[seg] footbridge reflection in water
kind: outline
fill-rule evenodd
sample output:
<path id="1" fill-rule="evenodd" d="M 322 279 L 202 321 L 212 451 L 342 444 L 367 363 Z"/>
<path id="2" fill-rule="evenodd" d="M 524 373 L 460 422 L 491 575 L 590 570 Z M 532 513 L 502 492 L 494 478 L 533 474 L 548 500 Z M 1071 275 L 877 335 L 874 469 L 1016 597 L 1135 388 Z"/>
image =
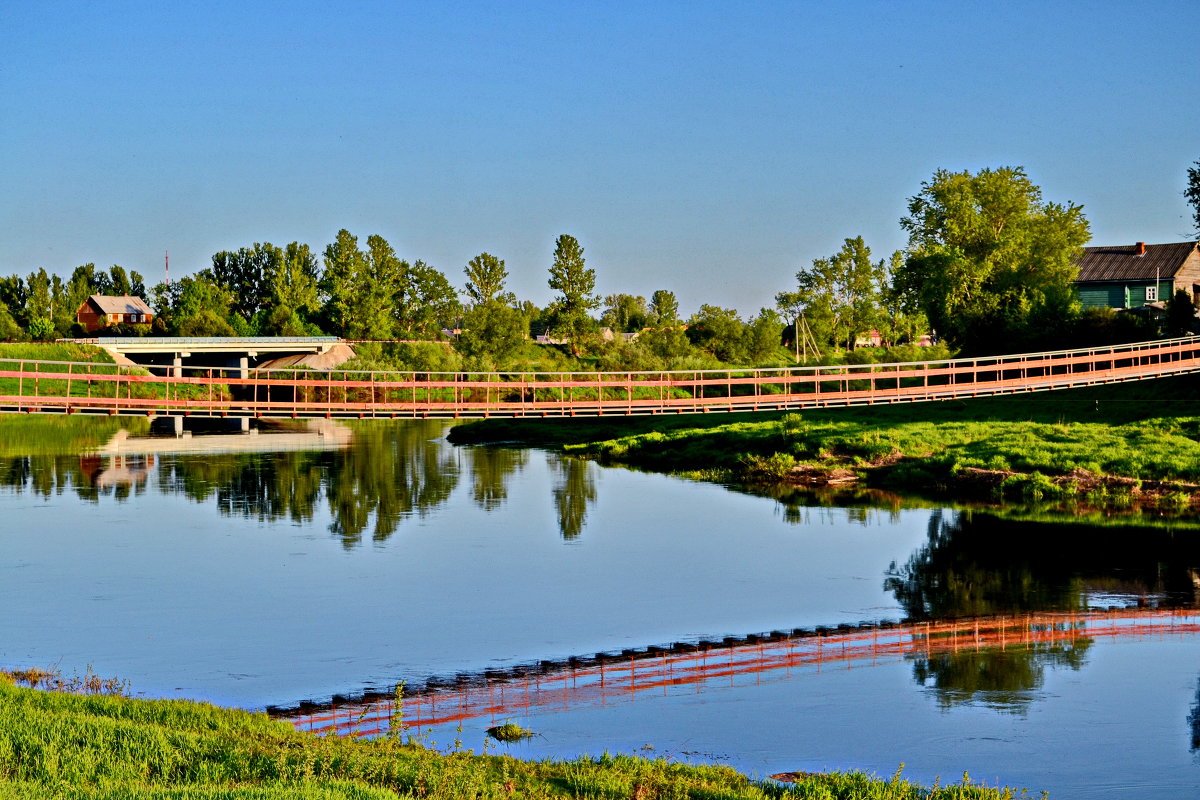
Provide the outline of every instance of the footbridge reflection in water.
<path id="1" fill-rule="evenodd" d="M 360 737 L 385 735 L 402 724 L 406 731 L 421 734 L 424 730 L 471 720 L 495 721 L 536 712 L 550 713 L 582 707 L 633 701 L 639 694 L 702 693 L 740 685 L 788 679 L 905 660 L 915 662 L 914 676 L 923 683 L 933 674 L 949 675 L 945 667 L 958 656 L 977 661 L 980 655 L 997 654 L 1003 662 L 1020 663 L 1027 682 L 1039 683 L 1040 664 L 1055 663 L 1079 667 L 1090 644 L 1099 639 L 1182 638 L 1200 633 L 1200 611 L 1113 609 L 1103 611 L 1035 614 L 907 624 L 877 624 L 796 630 L 632 650 L 431 679 L 421 685 L 403 687 L 398 715 L 396 692 L 369 692 L 358 698 L 336 697 L 326 704 L 304 703 L 295 708 L 271 708 L 269 712 L 305 731 Z M 1006 685 L 1003 694 L 983 697 L 986 704 L 1019 711 L 1023 704 L 1019 690 L 1035 686 Z M 941 703 L 950 705 L 965 688 L 934 683 Z M 983 691 L 975 678 L 966 693 Z"/>

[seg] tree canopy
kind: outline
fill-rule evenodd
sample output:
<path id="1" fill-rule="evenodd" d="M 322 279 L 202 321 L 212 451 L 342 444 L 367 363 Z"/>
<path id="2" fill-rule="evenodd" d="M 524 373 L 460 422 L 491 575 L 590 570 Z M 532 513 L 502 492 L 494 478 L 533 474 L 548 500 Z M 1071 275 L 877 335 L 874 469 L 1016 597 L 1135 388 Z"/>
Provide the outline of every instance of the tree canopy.
<path id="1" fill-rule="evenodd" d="M 1060 326 L 1078 309 L 1072 285 L 1078 273 L 1077 262 L 1091 233 L 1081 205 L 1044 202 L 1040 188 L 1032 183 L 1022 167 L 1003 167 L 971 173 L 939 170 L 908 203 L 909 214 L 900 221 L 909 236 L 907 257 L 894 276 L 898 291 L 924 313 L 939 334 L 970 352 L 986 352 L 1006 347 L 1031 345 Z"/>
<path id="2" fill-rule="evenodd" d="M 1194 165 L 1188 168 L 1187 172 L 1188 180 L 1188 184 L 1184 194 L 1193 209 L 1194 232 L 1197 238 L 1200 239 L 1200 159 Z"/>

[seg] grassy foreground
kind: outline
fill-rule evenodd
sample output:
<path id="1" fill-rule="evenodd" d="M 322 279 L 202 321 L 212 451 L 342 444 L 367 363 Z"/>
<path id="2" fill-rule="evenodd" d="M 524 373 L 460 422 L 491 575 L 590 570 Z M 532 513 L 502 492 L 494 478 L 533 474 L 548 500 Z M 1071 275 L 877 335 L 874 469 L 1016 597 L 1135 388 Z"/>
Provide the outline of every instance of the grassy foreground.
<path id="1" fill-rule="evenodd" d="M 0 672 L 0 797 L 27 800 L 54 798 L 253 800 L 379 800 L 398 797 L 453 798 L 697 798 L 730 800 L 768 798 L 861 798 L 865 800 L 993 800 L 1024 795 L 965 783 L 927 789 L 896 777 L 885 781 L 859 773 L 797 774 L 791 784 L 753 781 L 725 766 L 691 766 L 624 756 L 606 756 L 565 761 L 526 762 L 500 755 L 476 755 L 468 751 L 441 754 L 394 737 L 374 740 L 339 739 L 303 733 L 263 715 L 182 700 L 143 700 L 111 695 L 43 691 L 16 685 L 11 677 Z"/>
<path id="2" fill-rule="evenodd" d="M 1079 497 L 1101 504 L 1138 497 L 1177 508 L 1194 506 L 1200 499 L 1200 376 L 1184 376 L 1120 385 L 984 399 L 808 411 L 800 414 L 713 415 L 599 420 L 509 421 L 493 420 L 459 426 L 450 433 L 455 443 L 522 442 L 643 468 L 718 480 L 816 485 L 860 481 L 883 487 L 944 494 L 979 494 L 1031 500 Z"/>

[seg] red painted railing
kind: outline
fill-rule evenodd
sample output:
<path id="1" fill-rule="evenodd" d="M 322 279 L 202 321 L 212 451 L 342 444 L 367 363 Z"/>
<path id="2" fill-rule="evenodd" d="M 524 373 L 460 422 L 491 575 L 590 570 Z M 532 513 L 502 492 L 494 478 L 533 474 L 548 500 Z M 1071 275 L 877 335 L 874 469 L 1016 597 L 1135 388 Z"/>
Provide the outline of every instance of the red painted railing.
<path id="1" fill-rule="evenodd" d="M 743 683 L 864 666 L 938 654 L 1021 648 L 1069 647 L 1078 642 L 1105 639 L 1200 635 L 1200 611 L 1130 609 L 1018 615 L 896 625 L 864 626 L 828 632 L 800 631 L 642 650 L 541 664 L 463 676 L 406 690 L 400 699 L 385 695 L 272 711 L 273 715 L 289 721 L 302 730 L 353 736 L 378 736 L 396 730 L 401 723 L 411 733 L 470 720 L 495 721 L 542 712 L 635 700 L 638 695 L 710 691 Z"/>
<path id="2" fill-rule="evenodd" d="M 937 400 L 1058 389 L 1200 371 L 1200 338 L 1189 337 L 1099 348 L 966 359 L 901 363 L 788 368 L 642 372 L 470 373 L 332 371 L 150 368 L 48 361 L 0 360 L 0 412 L 221 415 L 272 417 L 456 417 L 612 415 L 776 410 Z"/>

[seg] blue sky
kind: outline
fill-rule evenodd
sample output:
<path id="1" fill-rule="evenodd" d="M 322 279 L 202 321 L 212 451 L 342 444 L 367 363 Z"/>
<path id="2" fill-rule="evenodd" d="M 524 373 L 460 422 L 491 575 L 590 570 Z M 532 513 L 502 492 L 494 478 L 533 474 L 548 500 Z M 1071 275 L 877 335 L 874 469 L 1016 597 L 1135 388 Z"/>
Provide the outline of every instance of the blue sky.
<path id="1" fill-rule="evenodd" d="M 64 275 L 80 263 L 121 264 L 158 281 L 166 248 L 176 275 L 206 267 L 213 253 L 262 241 L 304 241 L 321 251 L 340 229 L 385 236 L 403 258 L 427 260 L 460 285 L 465 262 L 484 249 L 506 259 L 512 290 L 542 305 L 551 297 L 545 280 L 557 234 L 579 237 L 602 293 L 674 290 L 686 312 L 707 301 L 752 313 L 792 285 L 795 271 L 861 233 L 879 258 L 906 243 L 897 220 L 932 172 L 1022 164 L 1049 200 L 1083 204 L 1097 244 L 1180 241 L 1190 236 L 1190 211 L 1182 196 L 1187 167 L 1200 158 L 1200 2 L 1157 3 L 983 2 L 712 3 L 208 3 L 7 3 L 0 16 L 0 275 L 46 268 Z"/>

